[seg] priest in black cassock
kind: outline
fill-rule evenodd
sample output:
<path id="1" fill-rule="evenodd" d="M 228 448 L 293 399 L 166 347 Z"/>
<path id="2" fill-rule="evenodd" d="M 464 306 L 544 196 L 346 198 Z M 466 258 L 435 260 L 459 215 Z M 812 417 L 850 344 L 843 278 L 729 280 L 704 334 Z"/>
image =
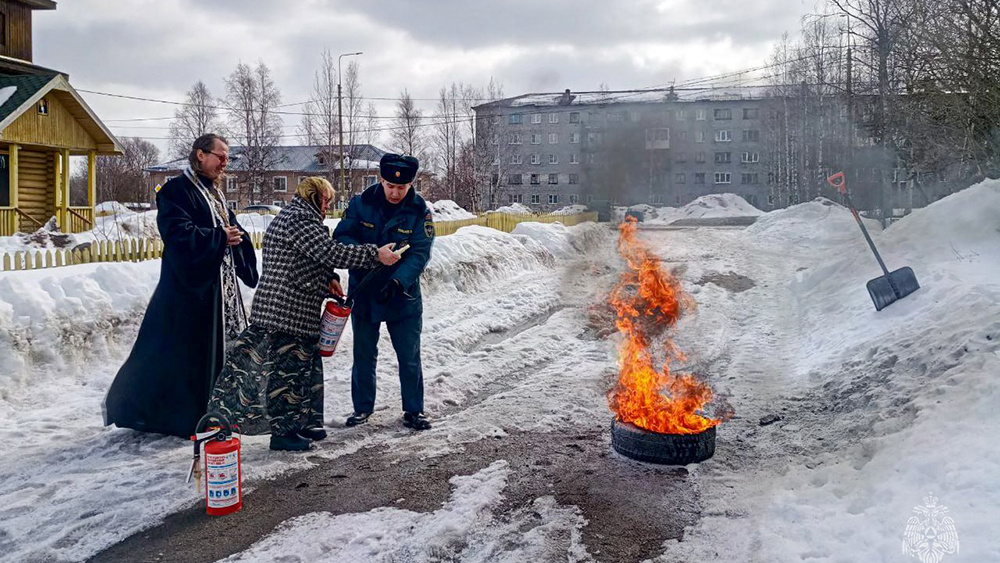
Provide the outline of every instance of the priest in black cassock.
<path id="1" fill-rule="evenodd" d="M 253 245 L 225 204 L 219 185 L 228 162 L 229 148 L 225 138 L 207 133 L 194 142 L 184 174 L 167 181 L 157 194 L 157 224 L 164 246 L 160 278 L 147 309 L 131 354 L 118 373 L 108 392 L 103 405 L 105 424 L 184 437 L 192 435 L 198 421 L 206 412 L 208 401 L 215 379 L 223 367 L 227 348 L 248 325 L 237 277 L 250 287 L 255 287 L 259 277 Z"/>

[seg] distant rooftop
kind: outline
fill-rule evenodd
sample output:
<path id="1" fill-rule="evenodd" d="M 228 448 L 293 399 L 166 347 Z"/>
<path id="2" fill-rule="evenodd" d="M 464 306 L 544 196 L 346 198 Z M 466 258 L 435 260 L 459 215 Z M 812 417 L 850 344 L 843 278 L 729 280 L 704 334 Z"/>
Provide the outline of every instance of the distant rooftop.
<path id="1" fill-rule="evenodd" d="M 568 89 L 563 92 L 526 94 L 480 105 L 475 108 L 497 105 L 508 107 L 546 107 L 613 104 L 618 103 L 660 103 L 671 99 L 684 102 L 707 101 L 727 101 L 747 99 L 760 99 L 765 97 L 770 86 L 742 86 L 721 88 L 665 88 L 630 90 L 572 92 Z"/>

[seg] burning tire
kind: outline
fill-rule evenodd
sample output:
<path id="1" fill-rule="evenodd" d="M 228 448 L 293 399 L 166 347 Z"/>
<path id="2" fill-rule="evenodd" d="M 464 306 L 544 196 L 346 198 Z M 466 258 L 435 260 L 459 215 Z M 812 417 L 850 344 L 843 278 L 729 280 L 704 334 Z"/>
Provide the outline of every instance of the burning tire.
<path id="1" fill-rule="evenodd" d="M 611 435 L 613 449 L 624 456 L 644 462 L 669 465 L 684 465 L 700 462 L 713 456 L 715 448 L 716 428 L 712 427 L 698 434 L 664 434 L 647 431 L 629 423 L 619 422 L 616 418 L 612 423 Z"/>

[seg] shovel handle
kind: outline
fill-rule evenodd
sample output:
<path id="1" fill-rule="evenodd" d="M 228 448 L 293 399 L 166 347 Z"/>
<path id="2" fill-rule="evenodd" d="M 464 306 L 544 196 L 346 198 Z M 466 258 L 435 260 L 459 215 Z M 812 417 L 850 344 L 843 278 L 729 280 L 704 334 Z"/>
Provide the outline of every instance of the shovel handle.
<path id="1" fill-rule="evenodd" d="M 830 186 L 836 189 L 843 195 L 847 195 L 846 186 L 846 181 L 844 173 L 842 171 L 834 174 L 828 177 L 827 181 Z"/>

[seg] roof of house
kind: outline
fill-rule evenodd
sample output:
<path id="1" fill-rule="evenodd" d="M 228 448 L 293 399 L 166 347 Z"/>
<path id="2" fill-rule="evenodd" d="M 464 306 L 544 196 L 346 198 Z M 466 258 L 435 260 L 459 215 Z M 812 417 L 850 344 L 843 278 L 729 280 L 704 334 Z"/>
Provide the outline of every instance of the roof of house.
<path id="1" fill-rule="evenodd" d="M 494 107 L 526 107 L 531 106 L 546 107 L 617 104 L 622 103 L 658 103 L 666 101 L 670 98 L 674 101 L 688 102 L 703 101 L 726 101 L 765 98 L 770 86 L 746 86 L 744 87 L 709 88 L 665 88 L 610 91 L 561 92 L 547 93 L 530 93 L 483 104 L 473 107 L 476 109 Z"/>
<path id="2" fill-rule="evenodd" d="M 339 157 L 335 156 L 334 161 L 328 165 L 319 163 L 319 155 L 327 150 L 327 146 L 316 146 L 302 145 L 300 146 L 281 146 L 275 147 L 278 153 L 275 164 L 269 169 L 273 171 L 299 172 L 305 174 L 319 174 L 327 172 L 331 167 L 335 170 L 339 168 Z M 345 155 L 353 153 L 356 157 L 350 165 L 352 169 L 378 169 L 378 161 L 386 151 L 369 144 L 345 147 Z M 187 158 L 181 158 L 146 168 L 147 172 L 165 172 L 178 171 L 187 165 Z M 237 172 L 246 170 L 245 160 L 240 157 L 245 147 L 233 146 L 230 150 L 230 162 L 227 169 Z M 334 147 L 335 154 L 339 147 Z"/>
<path id="3" fill-rule="evenodd" d="M 33 107 L 42 97 L 51 93 L 70 113 L 96 142 L 99 152 L 106 154 L 121 153 L 121 148 L 117 140 L 86 103 L 76 90 L 70 85 L 66 76 L 60 73 L 53 74 L 28 74 L 8 75 L 0 74 L 0 90 L 6 90 L 6 99 L 0 106 L 0 140 L 3 140 L 3 131 L 27 110 Z"/>
<path id="4" fill-rule="evenodd" d="M 57 3 L 52 0 L 14 0 L 15 2 L 29 6 L 32 10 L 53 10 L 57 8 Z"/>

